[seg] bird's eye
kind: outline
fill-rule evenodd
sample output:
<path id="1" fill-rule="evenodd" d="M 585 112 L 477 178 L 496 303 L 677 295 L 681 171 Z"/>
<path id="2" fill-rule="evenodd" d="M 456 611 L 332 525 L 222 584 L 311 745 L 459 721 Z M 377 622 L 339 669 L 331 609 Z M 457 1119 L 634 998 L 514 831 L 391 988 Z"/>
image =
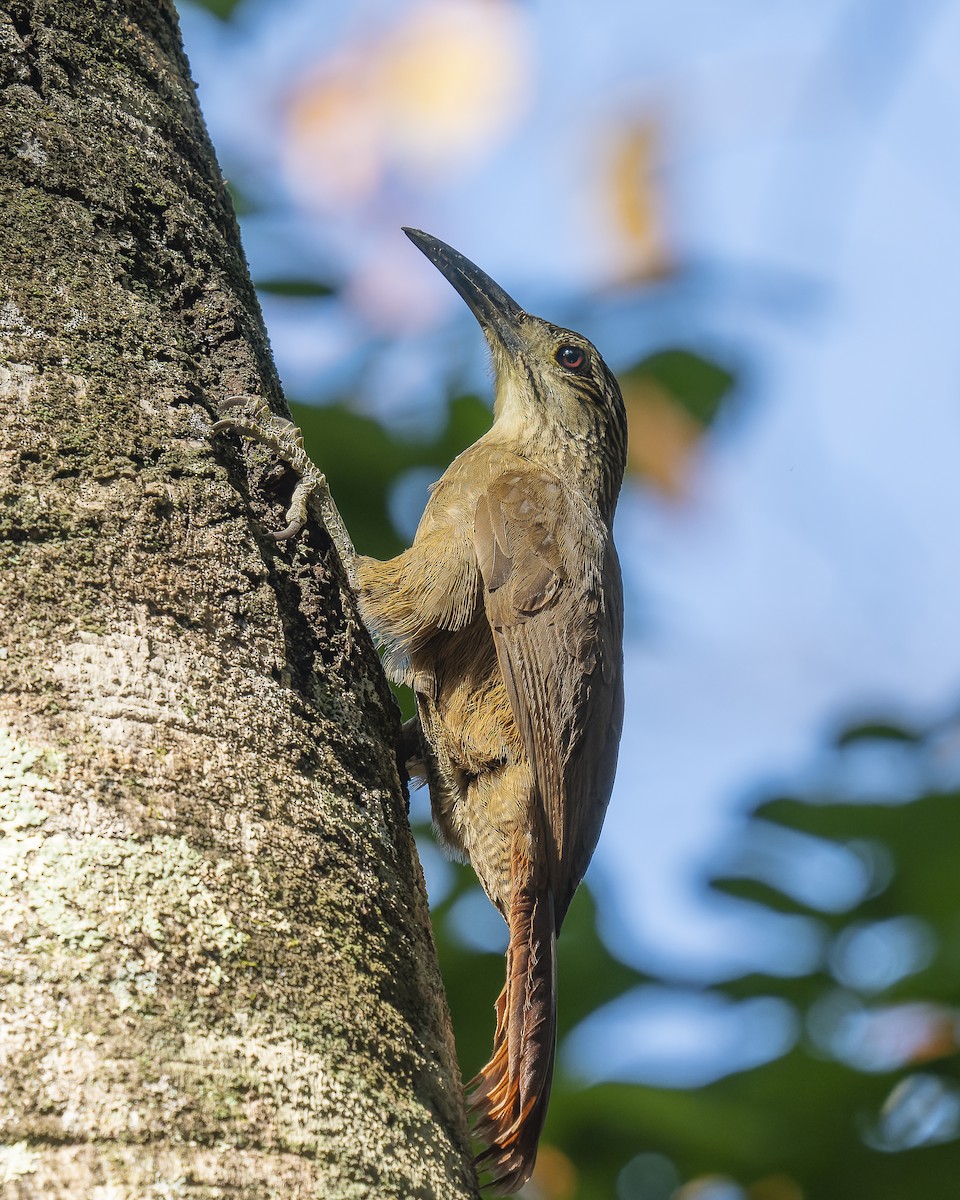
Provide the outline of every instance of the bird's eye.
<path id="1" fill-rule="evenodd" d="M 585 354 L 581 348 L 570 345 L 564 345 L 559 348 L 556 354 L 556 361 L 567 370 L 575 371 L 582 367 L 585 361 Z"/>

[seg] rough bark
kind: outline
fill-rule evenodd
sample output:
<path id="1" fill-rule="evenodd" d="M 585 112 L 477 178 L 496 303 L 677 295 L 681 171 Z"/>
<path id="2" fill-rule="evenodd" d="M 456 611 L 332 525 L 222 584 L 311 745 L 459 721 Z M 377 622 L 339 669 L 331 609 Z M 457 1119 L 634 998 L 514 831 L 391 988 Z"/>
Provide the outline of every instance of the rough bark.
<path id="1" fill-rule="evenodd" d="M 293 547 L 276 546 L 250 514 L 242 462 L 208 437 L 215 402 L 235 392 L 282 400 L 225 188 L 200 118 L 168 0 L 0 0 L 0 842 L 0 1176 L 7 1196 L 461 1197 L 476 1195 L 452 1041 L 395 757 L 396 711 L 324 531 L 312 524 Z"/>

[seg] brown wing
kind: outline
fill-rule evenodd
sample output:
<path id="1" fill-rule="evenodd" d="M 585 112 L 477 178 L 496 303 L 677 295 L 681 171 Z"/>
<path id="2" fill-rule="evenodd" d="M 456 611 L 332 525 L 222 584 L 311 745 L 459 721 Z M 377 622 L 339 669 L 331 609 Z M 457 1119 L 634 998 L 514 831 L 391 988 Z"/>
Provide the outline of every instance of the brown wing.
<path id="1" fill-rule="evenodd" d="M 558 927 L 595 847 L 612 786 L 622 717 L 622 594 L 619 569 L 609 532 L 577 495 L 564 488 L 556 477 L 532 467 L 499 476 L 481 496 L 475 512 L 474 540 L 484 587 L 484 603 L 514 716 L 533 769 L 547 844 L 547 866 L 554 889 Z"/>

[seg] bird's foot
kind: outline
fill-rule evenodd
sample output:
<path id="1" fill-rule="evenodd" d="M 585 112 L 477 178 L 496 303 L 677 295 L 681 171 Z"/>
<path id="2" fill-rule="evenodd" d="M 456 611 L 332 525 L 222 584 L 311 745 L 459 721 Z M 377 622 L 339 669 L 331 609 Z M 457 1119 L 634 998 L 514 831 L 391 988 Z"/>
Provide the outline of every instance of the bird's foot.
<path id="1" fill-rule="evenodd" d="M 296 472 L 298 478 L 286 516 L 287 525 L 280 531 L 270 531 L 270 536 L 278 542 L 296 537 L 305 525 L 308 517 L 308 505 L 311 495 L 318 493 L 324 498 L 329 496 L 325 475 L 313 463 L 304 449 L 302 433 L 298 427 L 290 421 L 273 413 L 263 399 L 249 396 L 231 396 L 219 406 L 220 419 L 212 426 L 212 432 L 234 431 L 270 449 Z"/>
<path id="2" fill-rule="evenodd" d="M 424 739 L 419 718 L 415 716 L 405 721 L 401 727 L 400 740 L 398 744 L 398 761 L 405 769 L 409 778 L 418 787 L 427 782 L 428 770 L 425 759 Z"/>

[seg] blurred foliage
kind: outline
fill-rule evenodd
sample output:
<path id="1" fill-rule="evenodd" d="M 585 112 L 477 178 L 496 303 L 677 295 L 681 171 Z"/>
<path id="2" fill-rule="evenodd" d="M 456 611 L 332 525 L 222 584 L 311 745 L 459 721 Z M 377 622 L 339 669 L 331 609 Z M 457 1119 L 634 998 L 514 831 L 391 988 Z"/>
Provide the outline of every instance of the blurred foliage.
<path id="1" fill-rule="evenodd" d="M 747 872 L 715 879 L 713 887 L 779 912 L 802 913 L 822 929 L 823 957 L 813 973 L 794 977 L 747 975 L 720 987 L 732 1000 L 767 995 L 787 1000 L 796 1011 L 802 1033 L 789 1054 L 694 1090 L 659 1088 L 616 1082 L 581 1088 L 559 1067 L 544 1139 L 552 1175 L 557 1151 L 573 1165 L 573 1191 L 566 1173 L 559 1191 L 537 1174 L 527 1194 L 543 1199 L 609 1200 L 735 1200 L 898 1200 L 915 1195 L 930 1200 L 954 1200 L 960 1176 L 960 1061 L 957 1052 L 960 981 L 960 912 L 957 853 L 960 842 L 960 791 L 922 788 L 941 740 L 879 722 L 849 730 L 838 738 L 839 757 L 894 739 L 914 760 L 918 790 L 909 802 L 868 801 L 817 795 L 765 800 L 754 811 L 750 822 L 816 837 L 848 851 L 866 866 L 861 899 L 844 912 L 824 911 Z M 476 885 L 468 868 L 456 868 L 455 884 L 434 911 L 437 939 L 465 1077 L 484 1062 L 493 1028 L 493 1001 L 502 983 L 503 959 L 465 947 L 455 913 L 463 894 Z M 560 943 L 560 1039 L 595 1010 L 648 979 L 617 959 L 598 938 L 593 897 L 581 887 Z M 884 945 L 884 933 L 905 917 L 923 952 L 912 956 L 909 945 Z M 676 1165 L 673 1175 L 624 1170 L 659 1155 Z M 798 846 L 794 869 L 804 871 L 804 851 Z"/>
<path id="2" fill-rule="evenodd" d="M 190 0 L 194 5 L 207 11 L 224 21 L 229 20 L 232 16 L 236 8 L 240 6 L 241 0 Z"/>
<path id="3" fill-rule="evenodd" d="M 335 294 L 334 286 L 317 280 L 305 278 L 273 278 L 256 280 L 256 287 L 259 292 L 287 298 L 324 298 Z"/>
<path id="4" fill-rule="evenodd" d="M 626 120 L 603 130 L 609 142 L 606 154 L 604 187 L 612 227 L 618 234 L 618 276 L 624 282 L 647 280 L 666 276 L 674 266 L 667 221 L 665 217 L 666 199 L 660 178 L 660 125 L 648 114 L 638 119 Z"/>
<path id="5" fill-rule="evenodd" d="M 628 417 L 629 432 L 628 465 L 632 472 L 666 495 L 675 497 L 683 494 L 694 456 L 707 429 L 711 426 L 734 387 L 736 380 L 732 372 L 689 349 L 672 348 L 653 353 L 619 375 Z"/>
<path id="6" fill-rule="evenodd" d="M 717 415 L 722 402 L 735 385 L 735 377 L 730 371 L 693 351 L 673 348 L 661 351 L 648 357 L 624 374 L 624 385 L 629 389 L 637 379 L 650 381 L 659 385 L 702 426 L 709 426 Z"/>
<path id="7" fill-rule="evenodd" d="M 248 192 L 239 186 L 235 180 L 226 180 L 226 184 L 236 216 L 241 219 L 255 214 L 260 211 L 260 206 Z"/>
<path id="8" fill-rule="evenodd" d="M 881 720 L 851 727 L 837 737 L 834 775 L 839 796 L 828 787 L 812 796 L 771 798 L 756 806 L 753 823 L 799 833 L 850 851 L 866 868 L 859 900 L 840 913 L 799 899 L 788 870 L 778 885 L 769 865 L 754 856 L 753 869 L 713 881 L 716 888 L 779 912 L 801 913 L 819 925 L 824 941 L 819 969 L 796 979 L 748 976 L 725 986 L 731 996 L 775 995 L 790 1000 L 802 1018 L 803 1035 L 787 1057 L 702 1090 L 706 1096 L 723 1097 L 727 1111 L 762 1117 L 766 1130 L 758 1148 L 745 1156 L 736 1138 L 725 1156 L 706 1165 L 744 1180 L 775 1169 L 796 1178 L 804 1196 L 827 1200 L 859 1196 L 890 1200 L 912 1195 L 944 1199 L 957 1196 L 960 1171 L 960 1061 L 957 1054 L 957 1003 L 960 998 L 960 906 L 957 883 L 957 853 L 960 846 L 960 796 L 955 748 L 952 772 L 943 770 L 949 744 L 960 732 L 945 726 L 926 735 Z M 896 775 L 913 779 L 912 794 L 899 800 L 862 798 L 840 781 L 856 777 L 870 757 L 893 773 L 896 756 Z M 803 851 L 798 847 L 795 867 L 803 868 Z M 852 755 L 860 760 L 855 770 L 849 770 Z"/>

